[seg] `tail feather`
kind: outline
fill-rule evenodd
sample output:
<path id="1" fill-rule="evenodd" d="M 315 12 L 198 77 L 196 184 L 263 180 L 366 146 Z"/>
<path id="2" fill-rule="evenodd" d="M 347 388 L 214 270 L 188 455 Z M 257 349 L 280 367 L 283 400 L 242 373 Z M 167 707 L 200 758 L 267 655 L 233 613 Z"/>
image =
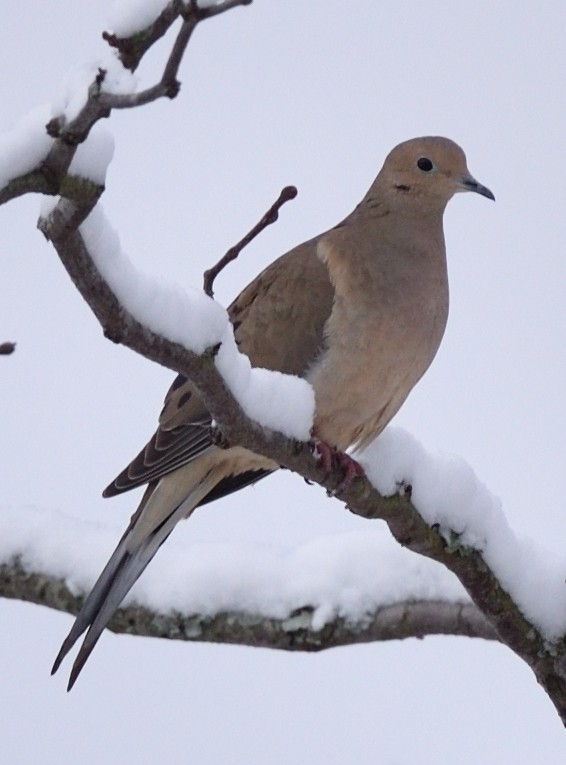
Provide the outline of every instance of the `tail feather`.
<path id="1" fill-rule="evenodd" d="M 84 603 L 54 662 L 51 675 L 57 671 L 63 660 L 83 633 L 88 630 L 72 668 L 67 690 L 72 688 L 83 667 L 116 609 L 157 552 L 159 548 L 168 537 L 179 520 L 188 516 L 211 487 L 210 483 L 205 480 L 198 483 L 189 494 L 175 504 L 152 528 L 148 529 L 148 515 L 153 513 L 151 506 L 152 491 L 147 491 L 139 508 L 111 557 Z"/>
<path id="2" fill-rule="evenodd" d="M 52 667 L 51 674 L 55 674 L 65 657 L 79 638 L 93 622 L 102 605 L 106 600 L 114 583 L 119 576 L 120 570 L 124 565 L 128 555 L 126 548 L 127 544 L 126 538 L 123 537 L 111 557 L 85 601 L 69 633 L 65 639 Z"/>
<path id="3" fill-rule="evenodd" d="M 125 551 L 121 558 L 119 567 L 106 589 L 104 597 L 99 599 L 96 609 L 92 608 L 89 622 L 90 626 L 76 658 L 71 671 L 67 690 L 71 690 L 77 678 L 112 616 L 127 594 L 173 529 L 173 523 L 165 534 L 158 532 L 136 551 L 133 555 Z"/>

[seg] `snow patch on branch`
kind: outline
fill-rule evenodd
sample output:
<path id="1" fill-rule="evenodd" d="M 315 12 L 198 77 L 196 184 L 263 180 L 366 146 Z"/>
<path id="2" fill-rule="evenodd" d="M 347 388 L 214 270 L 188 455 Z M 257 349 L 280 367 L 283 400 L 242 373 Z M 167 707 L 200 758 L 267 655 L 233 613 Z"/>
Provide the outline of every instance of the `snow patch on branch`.
<path id="1" fill-rule="evenodd" d="M 7 131 L 0 135 L 0 188 L 4 187 L 12 180 L 28 173 L 39 167 L 49 152 L 53 144 L 53 139 L 47 134 L 46 125 L 52 116 L 49 106 L 41 106 L 32 110 L 18 121 L 11 130 Z"/>
<path id="2" fill-rule="evenodd" d="M 123 66 L 115 50 L 105 50 L 102 54 L 95 57 L 80 66 L 74 68 L 67 73 L 52 103 L 52 116 L 59 117 L 64 117 L 67 122 L 72 121 L 86 104 L 91 87 L 99 87 L 94 84 L 102 69 L 105 74 L 100 87 L 103 92 L 121 95 L 130 94 L 136 92 L 139 82 L 138 77 Z"/>
<path id="3" fill-rule="evenodd" d="M 85 178 L 99 185 L 104 185 L 106 177 L 106 172 L 114 153 L 114 139 L 110 131 L 98 122 L 91 130 L 86 141 L 79 145 L 68 170 L 70 175 Z"/>
<path id="4" fill-rule="evenodd" d="M 223 341 L 215 360 L 218 369 L 247 416 L 265 427 L 281 432 L 288 437 L 303 441 L 308 440 L 313 424 L 315 405 L 314 391 L 311 385 L 304 379 L 270 370 L 252 367 L 248 357 L 239 352 L 235 342 L 231 324 L 229 331 L 225 333 Z"/>
<path id="5" fill-rule="evenodd" d="M 318 630 L 338 616 L 357 623 L 380 607 L 412 600 L 446 600 L 452 602 L 467 602 L 468 598 L 456 578 L 440 564 L 409 552 L 394 543 L 384 525 L 370 531 L 331 535 L 315 539 L 295 549 L 241 542 L 196 544 L 188 548 L 172 539 L 158 554 L 126 599 L 125 604 L 137 603 L 162 613 L 176 612 L 213 616 L 228 610 L 283 619 L 299 607 L 314 607 L 313 628 Z M 64 579 L 73 593 L 77 594 L 89 591 L 120 534 L 119 530 L 70 518 L 60 513 L 32 508 L 10 508 L 0 511 L 0 562 L 8 563 L 18 557 L 24 569 Z"/>
<path id="6" fill-rule="evenodd" d="M 108 21 L 108 27 L 118 38 L 126 38 L 149 27 L 159 16 L 169 3 L 169 0 L 116 0 L 110 10 Z"/>
<path id="7" fill-rule="evenodd" d="M 362 453 L 356 455 L 370 480 L 380 493 L 387 496 L 397 493 L 402 485 L 410 484 L 412 488 L 412 502 L 427 523 L 438 526 L 446 538 L 453 543 L 481 551 L 485 560 L 505 590 L 509 593 L 524 615 L 551 641 L 566 633 L 566 555 L 559 555 L 544 548 L 528 538 L 518 537 L 510 527 L 502 511 L 500 500 L 491 493 L 462 459 L 453 455 L 429 453 L 412 435 L 399 428 L 388 428 Z"/>
<path id="8" fill-rule="evenodd" d="M 224 308 L 199 289 L 183 287 L 141 274 L 122 251 L 118 236 L 105 218 L 101 206 L 97 205 L 79 229 L 98 269 L 121 304 L 134 318 L 154 332 L 198 354 L 215 346 L 220 345 L 215 361 L 219 371 L 247 416 L 264 426 L 281 432 L 288 437 L 303 440 L 308 439 L 314 417 L 314 392 L 309 383 L 299 378 L 264 369 L 252 368 L 248 357 L 240 353 L 236 345 L 231 324 Z"/>
<path id="9" fill-rule="evenodd" d="M 180 285 L 166 282 L 162 279 L 145 275 L 139 271 L 122 251 L 118 235 L 108 222 L 103 212 L 101 205 L 97 205 L 80 227 L 80 232 L 98 270 L 123 307 L 137 320 L 149 329 L 175 343 L 179 343 L 192 352 L 199 354 L 221 342 L 228 324 L 227 314 L 220 305 L 196 288 L 183 289 Z"/>

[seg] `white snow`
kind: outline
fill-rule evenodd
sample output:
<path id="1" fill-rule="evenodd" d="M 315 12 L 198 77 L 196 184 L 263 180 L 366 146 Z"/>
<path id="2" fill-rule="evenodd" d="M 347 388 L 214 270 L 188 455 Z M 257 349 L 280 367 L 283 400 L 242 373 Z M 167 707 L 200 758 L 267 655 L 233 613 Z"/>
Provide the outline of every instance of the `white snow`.
<path id="1" fill-rule="evenodd" d="M 168 4 L 170 0 L 116 0 L 110 11 L 108 21 L 108 27 L 117 37 L 125 38 L 145 29 L 155 21 Z"/>
<path id="2" fill-rule="evenodd" d="M 126 255 L 122 252 L 118 235 L 105 218 L 102 208 L 99 203 L 80 227 L 80 231 L 99 271 L 123 306 L 137 319 L 153 331 L 199 354 L 222 341 L 228 322 L 227 314 L 221 306 L 196 288 L 184 289 L 179 285 L 145 275 L 138 271 Z"/>
<path id="3" fill-rule="evenodd" d="M 50 151 L 54 140 L 46 133 L 46 125 L 54 117 L 63 117 L 68 121 L 72 120 L 84 105 L 99 68 L 107 70 L 102 89 L 108 93 L 125 94 L 135 92 L 138 79 L 122 66 L 114 51 L 109 51 L 83 67 L 76 68 L 67 76 L 51 104 L 37 107 L 22 118 L 9 130 L 0 135 L 0 188 L 4 187 L 9 181 L 27 173 L 38 167 Z M 98 123 L 92 130 L 87 140 L 79 147 L 71 165 L 71 172 L 88 178 L 98 183 L 103 183 L 106 169 L 113 155 L 113 140 L 107 128 Z"/>
<path id="4" fill-rule="evenodd" d="M 330 535 L 315 539 L 295 549 L 255 544 L 227 543 L 195 545 L 187 550 L 173 544 L 169 553 L 152 562 L 153 573 L 137 585 L 132 597 L 142 598 L 150 607 L 163 610 L 163 604 L 169 609 L 213 615 L 222 611 L 234 610 L 282 618 L 304 605 L 314 605 L 312 627 L 318 629 L 338 615 L 357 622 L 379 607 L 409 600 L 442 598 L 463 603 L 468 597 L 456 578 L 440 565 L 408 552 L 393 542 L 385 526 L 375 526 L 372 531 Z"/>
<path id="5" fill-rule="evenodd" d="M 234 395 L 247 415 L 264 426 L 281 432 L 286 436 L 300 440 L 308 440 L 313 423 L 315 403 L 313 388 L 308 382 L 300 378 L 261 368 L 252 368 L 248 357 L 238 352 L 231 327 L 226 332 L 221 346 L 216 358 L 216 365 Z"/>
<path id="6" fill-rule="evenodd" d="M 263 369 L 252 369 L 248 358 L 238 351 L 225 309 L 197 288 L 186 289 L 139 273 L 122 251 L 118 236 L 104 217 L 101 206 L 97 205 L 80 229 L 86 244 L 100 272 L 124 307 L 139 321 L 158 334 L 198 354 L 202 353 L 208 348 L 221 344 L 216 359 L 217 367 L 247 415 L 263 425 L 280 431 L 290 437 L 304 440 L 309 437 L 314 411 L 314 394 L 310 385 L 302 379 Z"/>
<path id="7" fill-rule="evenodd" d="M 46 125 L 52 117 L 51 109 L 47 106 L 42 106 L 36 108 L 23 117 L 12 129 L 0 135 L 0 188 L 2 188 L 10 181 L 29 172 L 38 167 L 47 155 L 53 145 L 53 139 L 46 133 Z"/>
<path id="8" fill-rule="evenodd" d="M 107 168 L 111 161 L 114 153 L 114 140 L 112 134 L 104 125 L 97 123 L 91 130 L 86 140 L 78 146 L 77 150 L 69 167 L 69 174 L 75 176 L 86 178 L 97 184 L 103 185 L 105 181 Z"/>
<path id="9" fill-rule="evenodd" d="M 373 524 L 372 530 L 322 537 L 293 550 L 274 546 L 241 543 L 196 544 L 187 548 L 171 538 L 161 550 L 128 596 L 126 603 L 136 602 L 163 613 L 177 611 L 186 614 L 214 615 L 222 612 L 233 611 L 279 618 L 289 616 L 296 608 L 313 605 L 312 628 L 319 629 L 336 615 L 355 621 L 363 620 L 378 607 L 418 599 L 442 599 L 464 603 L 469 599 L 455 577 L 439 564 L 408 552 L 393 542 L 384 526 Z M 85 592 L 90 589 L 120 536 L 120 530 L 72 519 L 56 512 L 29 508 L 11 508 L 0 511 L 0 562 L 9 562 L 18 556 L 23 568 L 63 578 L 74 593 Z"/>
<path id="10" fill-rule="evenodd" d="M 78 114 L 86 102 L 90 88 L 95 81 L 100 69 L 105 71 L 104 79 L 101 87 L 104 92 L 118 94 L 128 94 L 136 91 L 139 81 L 137 76 L 123 66 L 115 50 L 111 49 L 106 49 L 103 54 L 92 58 L 80 66 L 75 67 L 67 73 L 52 101 L 52 116 L 60 117 L 64 116 L 67 121 L 72 121 Z"/>
<path id="11" fill-rule="evenodd" d="M 382 494 L 388 496 L 397 492 L 402 482 L 412 485 L 412 502 L 428 524 L 438 524 L 446 539 L 481 551 L 486 562 L 526 617 L 541 630 L 547 639 L 553 640 L 566 632 L 566 555 L 549 551 L 527 538 L 518 537 L 510 527 L 502 511 L 499 500 L 480 482 L 471 469 L 461 458 L 450 455 L 428 453 L 414 437 L 400 428 L 390 427 L 363 452 L 356 455 L 371 481 Z"/>
<path id="12" fill-rule="evenodd" d="M 115 35 L 121 38 L 127 38 L 147 28 L 154 22 L 169 3 L 169 0 L 117 0 L 111 8 L 108 20 L 108 27 Z M 198 0 L 199 7 L 208 8 L 219 4 L 220 0 Z"/>

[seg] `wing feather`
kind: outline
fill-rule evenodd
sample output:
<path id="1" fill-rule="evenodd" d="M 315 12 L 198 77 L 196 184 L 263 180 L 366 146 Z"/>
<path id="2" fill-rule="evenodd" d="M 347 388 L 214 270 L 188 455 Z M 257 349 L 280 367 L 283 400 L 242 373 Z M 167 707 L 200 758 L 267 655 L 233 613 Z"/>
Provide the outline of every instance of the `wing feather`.
<path id="1" fill-rule="evenodd" d="M 267 267 L 236 299 L 228 309 L 240 350 L 248 355 L 253 365 L 297 375 L 303 375 L 324 346 L 324 329 L 332 308 L 334 293 L 326 267 L 316 255 L 316 244 L 312 241 L 299 246 Z M 143 449 L 103 492 L 103 496 L 110 497 L 158 479 L 199 457 L 211 448 L 210 433 L 211 417 L 192 381 L 178 374 L 166 395 L 157 430 Z M 220 483 L 202 503 L 211 501 L 252 483 L 267 475 L 270 471 L 252 471 Z M 299 260 L 297 267 L 289 268 L 288 258 Z"/>

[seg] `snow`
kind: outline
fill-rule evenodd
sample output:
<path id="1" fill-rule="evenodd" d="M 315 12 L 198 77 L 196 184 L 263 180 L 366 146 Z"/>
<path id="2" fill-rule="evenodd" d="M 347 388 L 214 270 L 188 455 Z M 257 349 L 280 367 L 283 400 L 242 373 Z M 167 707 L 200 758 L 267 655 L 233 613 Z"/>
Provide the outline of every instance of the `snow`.
<path id="1" fill-rule="evenodd" d="M 121 303 L 132 316 L 156 333 L 198 354 L 220 344 L 216 360 L 217 368 L 247 415 L 264 426 L 277 430 L 292 438 L 307 440 L 312 426 L 314 411 L 314 394 L 311 386 L 305 380 L 264 369 L 252 369 L 249 359 L 238 351 L 226 310 L 199 289 L 183 287 L 150 277 L 137 271 L 121 249 L 118 236 L 106 219 L 101 206 L 97 205 L 81 226 L 80 231 L 99 271 Z"/>
<path id="2" fill-rule="evenodd" d="M 137 76 L 123 66 L 114 49 L 106 49 L 103 54 L 94 57 L 82 65 L 75 67 L 68 72 L 52 102 L 52 116 L 64 116 L 67 121 L 72 121 L 78 114 L 86 102 L 90 88 L 95 81 L 100 69 L 105 71 L 104 79 L 101 87 L 104 92 L 116 94 L 129 94 L 135 92 L 139 81 Z"/>
<path id="3" fill-rule="evenodd" d="M 107 169 L 112 159 L 114 152 L 114 140 L 110 131 L 98 122 L 91 130 L 86 141 L 79 145 L 71 163 L 69 167 L 69 174 L 75 176 L 86 178 L 95 183 L 101 185 L 105 183 Z"/>
<path id="4" fill-rule="evenodd" d="M 169 0 L 116 0 L 111 9 L 108 20 L 109 29 L 119 38 L 126 38 L 145 29 L 154 22 L 169 3 Z"/>
<path id="5" fill-rule="evenodd" d="M 4 187 L 8 182 L 29 172 L 38 167 L 47 155 L 53 145 L 53 140 L 46 132 L 46 125 L 53 116 L 48 106 L 42 106 L 36 108 L 23 117 L 12 129 L 0 135 L 0 188 Z"/>
<path id="6" fill-rule="evenodd" d="M 119 38 L 127 38 L 147 28 L 154 22 L 169 3 L 169 0 L 116 0 L 111 9 L 108 20 L 109 29 Z M 220 0 L 198 0 L 198 7 L 203 8 L 208 8 L 219 4 Z"/>
<path id="7" fill-rule="evenodd" d="M 54 139 L 47 134 L 46 125 L 54 117 L 63 117 L 68 121 L 72 120 L 85 104 L 89 88 L 94 81 L 100 67 L 107 71 L 103 86 L 104 91 L 119 94 L 131 93 L 136 89 L 137 79 L 123 67 L 112 50 L 106 55 L 81 68 L 75 69 L 67 77 L 59 93 L 50 104 L 35 108 L 17 122 L 12 129 L 0 134 L 0 188 L 4 187 L 8 182 L 39 167 L 52 147 Z M 70 173 L 89 178 L 97 183 L 104 183 L 106 169 L 112 157 L 114 149 L 112 136 L 106 127 L 98 123 L 91 131 L 87 140 L 79 146 L 70 168 Z"/>
<path id="8" fill-rule="evenodd" d="M 400 428 L 390 427 L 363 452 L 357 456 L 369 479 L 382 494 L 389 496 L 397 493 L 403 483 L 412 485 L 412 503 L 429 525 L 438 524 L 441 532 L 449 542 L 481 551 L 486 562 L 523 613 L 542 633 L 551 642 L 566 632 L 566 556 L 549 551 L 528 538 L 518 537 L 509 526 L 498 499 L 481 483 L 472 470 L 461 458 L 452 455 L 428 453 L 413 436 Z"/>
<path id="9" fill-rule="evenodd" d="M 295 549 L 239 542 L 196 544 L 188 548 L 172 539 L 162 549 L 129 594 L 125 603 L 136 602 L 162 613 L 202 614 L 210 616 L 229 611 L 284 619 L 298 608 L 313 605 L 312 629 L 320 629 L 337 615 L 358 623 L 380 607 L 416 599 L 442 599 L 463 603 L 469 599 L 455 577 L 439 564 L 408 552 L 393 542 L 384 526 L 375 526 L 371 531 L 330 535 L 313 540 Z M 119 530 L 70 518 L 59 512 L 28 508 L 5 508 L 0 514 L 0 562 L 9 562 L 17 557 L 25 569 L 64 578 L 74 594 L 89 591 L 120 535 Z"/>
<path id="10" fill-rule="evenodd" d="M 199 354 L 221 342 L 228 325 L 228 318 L 224 309 L 200 290 L 194 288 L 184 289 L 179 285 L 152 278 L 138 271 L 121 249 L 118 235 L 105 218 L 101 205 L 97 205 L 80 227 L 80 232 L 99 271 L 125 309 L 151 330 Z"/>
<path id="11" fill-rule="evenodd" d="M 226 332 L 216 359 L 216 365 L 225 380 L 247 416 L 267 427 L 299 440 L 308 440 L 313 424 L 315 401 L 313 388 L 306 380 L 274 371 L 258 368 L 252 368 L 248 357 L 238 351 L 231 328 Z"/>

